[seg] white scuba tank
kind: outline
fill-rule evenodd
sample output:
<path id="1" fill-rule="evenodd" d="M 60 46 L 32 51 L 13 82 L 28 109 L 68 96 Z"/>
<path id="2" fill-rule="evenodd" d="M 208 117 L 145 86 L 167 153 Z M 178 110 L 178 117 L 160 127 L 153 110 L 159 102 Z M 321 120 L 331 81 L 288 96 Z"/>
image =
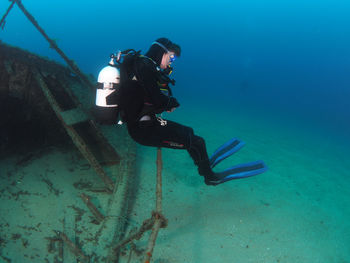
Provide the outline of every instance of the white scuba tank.
<path id="1" fill-rule="evenodd" d="M 114 92 L 118 92 L 117 91 L 120 81 L 120 72 L 118 68 L 114 66 L 114 62 L 112 58 L 110 64 L 102 69 L 99 73 L 97 83 L 98 81 L 99 86 L 96 90 L 96 105 L 100 107 L 116 107 L 119 105 L 115 104 L 108 104 L 106 98 Z"/>

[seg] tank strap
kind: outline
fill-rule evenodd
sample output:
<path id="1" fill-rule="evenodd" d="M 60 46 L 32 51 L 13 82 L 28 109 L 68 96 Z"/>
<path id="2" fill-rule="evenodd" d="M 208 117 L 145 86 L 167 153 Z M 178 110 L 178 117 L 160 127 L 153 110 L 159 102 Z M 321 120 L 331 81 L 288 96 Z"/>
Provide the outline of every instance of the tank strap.
<path id="1" fill-rule="evenodd" d="M 115 90 L 121 85 L 118 83 L 108 83 L 107 85 L 104 83 L 97 83 L 96 88 L 99 89 L 108 90 L 106 89 L 111 90 Z"/>

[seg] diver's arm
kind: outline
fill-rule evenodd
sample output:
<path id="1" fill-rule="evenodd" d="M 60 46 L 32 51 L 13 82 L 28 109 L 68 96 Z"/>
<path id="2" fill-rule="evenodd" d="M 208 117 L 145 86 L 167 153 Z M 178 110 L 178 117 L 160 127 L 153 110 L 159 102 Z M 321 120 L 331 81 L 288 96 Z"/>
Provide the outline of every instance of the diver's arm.
<path id="1" fill-rule="evenodd" d="M 155 67 L 146 60 L 144 64 L 143 62 L 138 69 L 138 75 L 139 79 L 148 95 L 151 101 L 150 101 L 157 109 L 161 109 L 167 111 L 169 111 L 179 106 L 180 105 L 176 99 L 176 98 L 170 96 L 166 96 L 166 95 L 162 93 L 157 83 L 158 80 L 157 75 L 158 73 Z"/>

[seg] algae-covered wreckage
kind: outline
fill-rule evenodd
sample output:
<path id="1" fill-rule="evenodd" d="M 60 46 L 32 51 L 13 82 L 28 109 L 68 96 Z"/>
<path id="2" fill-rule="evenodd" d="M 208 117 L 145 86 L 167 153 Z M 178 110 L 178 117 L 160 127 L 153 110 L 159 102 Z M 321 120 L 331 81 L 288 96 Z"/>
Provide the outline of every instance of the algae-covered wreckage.
<path id="1" fill-rule="evenodd" d="M 126 260 L 130 262 L 132 254 L 137 254 L 138 259 L 142 257 L 142 262 L 150 262 L 159 229 L 167 226 L 167 221 L 162 214 L 161 148 L 157 153 L 157 169 L 156 206 L 150 218 L 145 220 L 127 236 L 128 215 L 132 210 L 132 190 L 135 186 L 135 168 L 136 146 L 128 135 L 125 127 L 101 126 L 95 123 L 90 112 L 94 95 L 94 81 L 81 72 L 77 65 L 65 55 L 53 40 L 49 37 L 19 0 L 10 0 L 11 4 L 0 22 L 0 27 L 4 29 L 6 17 L 16 4 L 49 43 L 66 62 L 68 67 L 18 48 L 0 42 L 0 262 L 121 262 Z M 142 249 L 137 248 L 132 241 L 140 239 L 147 230 L 152 230 L 146 248 Z"/>
<path id="2" fill-rule="evenodd" d="M 128 200 L 128 191 L 134 172 L 135 146 L 123 127 L 100 127 L 91 120 L 88 110 L 82 105 L 91 105 L 91 92 L 65 67 L 25 51 L 0 43 L 1 150 L 0 195 L 1 200 L 0 227 L 0 262 L 61 262 L 76 262 L 76 258 L 82 261 L 103 262 L 116 255 L 111 249 L 120 240 L 126 223 Z M 75 151 L 71 141 L 81 152 Z"/>

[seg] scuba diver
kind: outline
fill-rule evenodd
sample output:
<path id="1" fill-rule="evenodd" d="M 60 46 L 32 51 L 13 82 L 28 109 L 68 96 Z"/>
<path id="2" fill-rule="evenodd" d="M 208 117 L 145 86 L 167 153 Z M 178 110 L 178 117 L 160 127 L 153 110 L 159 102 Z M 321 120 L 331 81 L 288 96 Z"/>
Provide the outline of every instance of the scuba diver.
<path id="1" fill-rule="evenodd" d="M 235 179 L 247 177 L 259 174 L 267 170 L 267 168 L 263 162 L 259 161 L 238 165 L 221 172 L 214 172 L 212 169 L 220 162 L 239 150 L 245 144 L 238 139 L 234 138 L 227 142 L 216 150 L 213 155 L 209 158 L 206 147 L 205 140 L 201 137 L 195 134 L 192 128 L 180 124 L 169 120 L 162 119 L 159 115 L 163 112 L 172 112 L 181 105 L 173 95 L 170 86 L 176 83 L 169 76 L 172 70 L 171 64 L 181 55 L 181 47 L 166 38 L 160 38 L 153 42 L 145 55 L 140 55 L 140 51 L 132 56 L 125 56 L 124 60 L 120 68 L 120 88 L 118 92 L 118 105 L 119 111 L 122 121 L 126 123 L 129 135 L 138 143 L 145 146 L 162 147 L 187 150 L 189 154 L 198 168 L 198 173 L 204 177 L 205 184 L 210 185 L 217 185 Z M 117 104 L 112 102 L 111 105 Z"/>

